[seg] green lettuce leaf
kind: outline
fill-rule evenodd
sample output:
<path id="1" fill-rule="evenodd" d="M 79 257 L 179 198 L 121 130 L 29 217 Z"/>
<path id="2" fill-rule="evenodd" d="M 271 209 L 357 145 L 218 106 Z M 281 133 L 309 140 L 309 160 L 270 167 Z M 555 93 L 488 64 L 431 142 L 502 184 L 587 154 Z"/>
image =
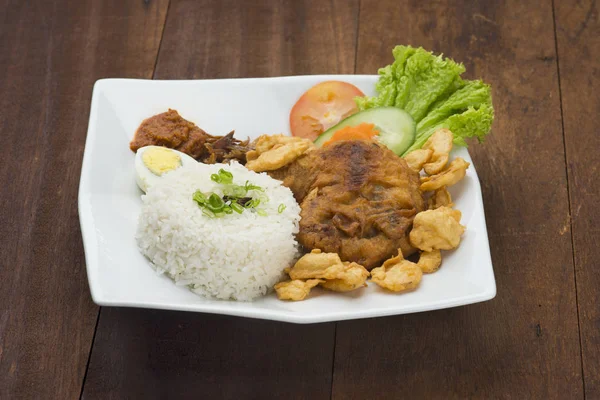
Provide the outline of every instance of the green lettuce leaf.
<path id="1" fill-rule="evenodd" d="M 396 46 L 393 51 L 394 63 L 378 70 L 380 77 L 376 85 L 377 96 L 356 98 L 356 102 L 360 110 L 377 107 L 392 106 L 400 108 L 408 112 L 417 123 L 416 141 L 406 152 L 420 148 L 436 129 L 447 128 L 454 132 L 454 144 L 466 146 L 465 137 L 476 137 L 481 141 L 490 130 L 494 115 L 490 86 L 479 80 L 472 81 L 464 80 L 459 76 L 466 71 L 464 66 L 449 59 L 438 56 L 421 48 L 414 48 L 410 46 Z"/>
<path id="2" fill-rule="evenodd" d="M 441 120 L 438 124 L 431 126 L 426 130 L 417 133 L 416 140 L 404 154 L 406 154 L 414 150 L 421 148 L 430 136 L 437 130 L 443 128 L 449 129 L 453 134 L 453 143 L 460 146 L 467 146 L 465 139 L 469 137 L 476 137 L 481 143 L 490 130 L 494 117 L 494 111 L 491 104 L 482 104 L 479 108 L 469 107 L 461 113 L 454 114 L 445 119 Z"/>

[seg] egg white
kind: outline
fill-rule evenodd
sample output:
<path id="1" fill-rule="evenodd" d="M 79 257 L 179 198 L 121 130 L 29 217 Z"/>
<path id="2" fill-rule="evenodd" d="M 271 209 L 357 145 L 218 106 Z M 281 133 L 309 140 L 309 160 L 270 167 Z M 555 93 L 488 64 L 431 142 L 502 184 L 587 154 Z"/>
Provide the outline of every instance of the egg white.
<path id="1" fill-rule="evenodd" d="M 135 177 L 137 185 L 143 192 L 147 192 L 149 188 L 158 183 L 168 172 L 160 176 L 153 173 L 145 164 L 142 158 L 145 151 L 152 148 L 161 147 L 159 146 L 146 146 L 141 148 L 136 152 L 134 166 L 135 164 Z M 177 169 L 189 165 L 194 165 L 198 163 L 194 158 L 186 154 L 176 150 L 167 148 L 168 150 L 173 152 L 180 156 L 181 164 Z"/>

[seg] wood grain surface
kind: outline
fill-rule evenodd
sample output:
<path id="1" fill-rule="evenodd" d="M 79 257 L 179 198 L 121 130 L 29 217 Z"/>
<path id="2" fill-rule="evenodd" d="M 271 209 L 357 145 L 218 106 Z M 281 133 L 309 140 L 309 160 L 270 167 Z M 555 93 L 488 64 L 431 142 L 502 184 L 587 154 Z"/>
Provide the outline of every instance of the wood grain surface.
<path id="1" fill-rule="evenodd" d="M 331 383 L 335 334 L 335 323 L 301 326 L 240 318 L 176 312 L 118 309 L 102 309 L 83 395 L 86 398 L 200 398 L 255 399 L 330 399 Z M 155 74 L 156 79 L 195 78 L 221 78 L 326 73 L 353 73 L 358 4 L 341 1 L 326 3 L 317 0 L 253 3 L 253 8 L 240 1 L 206 2 L 172 0 L 170 7 Z"/>
<path id="2" fill-rule="evenodd" d="M 597 205 L 600 194 L 600 162 L 598 156 L 600 143 L 600 9 L 597 1 L 586 0 L 575 2 L 564 2 L 556 1 L 556 28 L 566 152 L 569 180 L 574 258 L 576 272 L 585 390 L 587 399 L 600 399 L 600 309 L 598 305 L 600 301 L 600 214 Z"/>
<path id="3" fill-rule="evenodd" d="M 83 394 L 85 399 L 168 399 L 202 398 L 211 399 L 330 399 L 334 339 L 334 324 L 296 325 L 267 321 L 192 313 L 106 308 L 102 312 Z"/>
<path id="4" fill-rule="evenodd" d="M 333 399 L 386 398 L 390 396 L 431 399 L 458 399 L 541 398 L 574 399 L 583 397 L 567 194 L 553 25 L 552 5 L 517 1 L 494 2 L 480 1 L 437 1 L 429 6 L 420 1 L 404 2 L 374 0 L 361 2 L 357 73 L 371 73 L 391 60 L 390 49 L 397 43 L 420 45 L 463 61 L 471 78 L 481 77 L 492 84 L 496 117 L 492 135 L 483 145 L 473 145 L 469 148 L 481 181 L 497 287 L 497 297 L 492 301 L 476 305 L 421 314 L 338 323 L 333 389 Z"/>
<path id="5" fill-rule="evenodd" d="M 351 399 L 408 398 L 447 399 L 600 398 L 600 339 L 599 214 L 597 210 L 600 137 L 597 131 L 600 107 L 600 10 L 597 0 L 558 1 L 412 0 L 262 0 L 249 2 L 240 0 L 24 1 L 0 0 L 0 127 L 3 138 L 0 177 L 0 399 L 245 398 Z M 481 181 L 498 293 L 492 302 L 414 315 L 310 325 L 299 325 L 194 313 L 96 307 L 90 299 L 77 212 L 77 192 L 93 82 L 102 77 L 189 79 L 344 73 L 371 73 L 392 61 L 391 50 L 395 44 L 421 45 L 466 63 L 468 78 L 482 78 L 492 84 L 497 119 L 487 142 L 469 147 Z"/>
<path id="6" fill-rule="evenodd" d="M 0 347 L 0 399 L 54 398 L 59 399 L 77 398 L 80 393 L 99 309 L 91 302 L 85 271 L 85 263 L 77 213 L 77 193 L 92 87 L 96 79 L 109 76 L 151 77 L 166 10 L 166 2 L 149 4 L 115 1 L 104 2 L 80 1 L 31 2 L 13 1 L 0 5 L 0 124 L 3 139 L 0 166 L 0 239 Z"/>
<path id="7" fill-rule="evenodd" d="M 187 79 L 277 76 L 288 75 L 350 73 L 354 72 L 358 9 L 358 0 L 335 0 L 326 2 L 317 0 L 254 1 L 248 2 L 235 0 L 217 1 L 208 0 L 198 1 L 188 1 L 172 0 L 157 66 L 156 77 L 162 79 Z"/>

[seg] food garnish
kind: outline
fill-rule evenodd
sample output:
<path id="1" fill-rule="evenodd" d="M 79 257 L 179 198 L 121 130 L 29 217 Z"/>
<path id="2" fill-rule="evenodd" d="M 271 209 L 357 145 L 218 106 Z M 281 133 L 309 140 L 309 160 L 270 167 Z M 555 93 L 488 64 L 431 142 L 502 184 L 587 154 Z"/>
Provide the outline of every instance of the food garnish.
<path id="1" fill-rule="evenodd" d="M 376 268 L 371 271 L 371 280 L 378 285 L 386 289 L 396 292 L 400 292 L 416 288 L 420 283 L 422 276 L 422 270 L 418 265 L 410 261 L 404 259 L 401 249 L 399 249 L 397 256 L 385 261 L 381 267 Z"/>
<path id="2" fill-rule="evenodd" d="M 338 276 L 338 278 L 327 280 L 321 283 L 322 287 L 331 291 L 344 292 L 352 291 L 359 288 L 367 286 L 366 281 L 370 274 L 363 266 L 353 262 L 344 262 L 344 272 Z"/>
<path id="3" fill-rule="evenodd" d="M 217 174 L 212 174 L 211 176 L 211 180 L 217 183 L 228 184 L 232 184 L 233 180 L 233 174 L 221 168 L 218 172 Z"/>
<path id="4" fill-rule="evenodd" d="M 336 81 L 324 81 L 312 87 L 304 93 L 296 103 L 291 110 L 289 120 L 292 135 L 313 141 L 322 133 L 331 127 L 335 125 L 341 120 L 357 112 L 358 108 L 353 99 L 357 96 L 364 96 L 363 92 L 355 86 L 346 82 Z"/>
<path id="5" fill-rule="evenodd" d="M 457 183 L 465 177 L 466 171 L 470 164 L 460 157 L 453 160 L 446 169 L 442 171 L 438 174 L 424 177 L 421 178 L 421 182 L 420 189 L 424 192 L 436 190 L 445 187 L 451 186 Z"/>
<path id="6" fill-rule="evenodd" d="M 453 139 L 452 133 L 447 129 L 440 129 L 435 132 L 432 135 L 425 143 L 422 148 L 426 150 L 431 150 L 432 153 L 427 163 L 423 167 L 423 168 L 427 174 L 432 175 L 440 173 L 445 167 L 449 159 L 449 156 L 452 149 Z"/>
<path id="7" fill-rule="evenodd" d="M 362 123 L 356 126 L 347 126 L 340 129 L 334 132 L 330 139 L 323 143 L 323 146 L 327 146 L 334 142 L 342 140 L 371 140 L 380 133 L 375 127 L 375 125 L 371 123 Z"/>
<path id="8" fill-rule="evenodd" d="M 433 192 L 431 196 L 428 200 L 428 209 L 435 209 L 444 206 L 452 208 L 455 204 L 452 202 L 452 198 L 450 194 L 445 186 L 443 186 Z"/>
<path id="9" fill-rule="evenodd" d="M 283 294 L 279 292 L 285 290 L 289 300 L 303 300 L 306 296 L 312 287 L 317 286 L 311 283 L 305 286 L 299 282 L 316 282 L 329 291 L 346 292 L 367 286 L 366 283 L 369 273 L 363 266 L 353 262 L 342 262 L 338 254 L 334 253 L 324 253 L 318 249 L 314 249 L 310 253 L 306 254 L 299 259 L 292 268 L 287 271 L 292 281 L 283 282 L 275 286 L 279 298 L 281 299 Z M 290 292 L 303 294 L 296 296 L 298 298 L 291 298 Z"/>
<path id="10" fill-rule="evenodd" d="M 276 170 L 290 163 L 314 147 L 313 142 L 307 139 L 285 136 L 281 134 L 277 135 L 261 135 L 254 143 L 255 149 L 247 153 L 247 162 L 246 167 L 251 170 L 257 172 L 271 171 Z"/>
<path id="11" fill-rule="evenodd" d="M 253 184 L 247 181 L 244 186 L 233 184 L 233 174 L 221 168 L 217 173 L 211 175 L 211 180 L 216 183 L 223 185 L 221 189 L 223 193 L 223 196 L 213 192 L 207 193 L 197 190 L 193 194 L 192 198 L 203 211 L 204 215 L 214 218 L 219 218 L 234 212 L 241 214 L 246 210 L 250 210 L 255 212 L 262 217 L 268 215 L 264 209 L 258 208 L 260 204 L 268 201 L 268 198 L 263 194 L 264 190 L 259 186 Z M 250 194 L 251 191 L 256 191 L 253 198 Z M 285 210 L 285 204 L 280 204 L 279 209 L 283 206 Z"/>
<path id="12" fill-rule="evenodd" d="M 458 247 L 461 237 L 465 230 L 464 226 L 460 224 L 461 212 L 447 207 L 443 206 L 433 210 L 429 210 L 418 213 L 414 219 L 413 224 L 413 228 L 409 235 L 411 244 L 417 248 L 424 251 L 431 251 L 435 249 L 450 250 Z"/>
<path id="13" fill-rule="evenodd" d="M 380 107 L 363 111 L 355 114 L 345 119 L 322 134 L 315 141 L 315 146 L 320 147 L 330 140 L 336 133 L 345 128 L 350 127 L 354 127 L 363 123 L 374 125 L 374 129 L 379 132 L 375 139 L 386 146 L 396 154 L 401 155 L 405 150 L 411 146 L 415 138 L 415 124 L 411 116 L 406 112 L 398 108 L 392 107 Z"/>
<path id="14" fill-rule="evenodd" d="M 404 110 L 410 114 L 416 123 L 416 140 L 404 153 L 421 148 L 430 136 L 437 130 L 441 128 L 449 129 L 453 134 L 454 144 L 466 146 L 465 138 L 476 137 L 481 142 L 490 131 L 494 116 L 490 86 L 479 80 L 463 80 L 461 76 L 465 71 L 463 64 L 457 63 L 450 59 L 437 56 L 421 48 L 414 48 L 410 46 L 397 46 L 393 49 L 394 63 L 378 70 L 380 77 L 376 85 L 377 97 L 356 97 L 357 106 L 362 110 L 380 107 L 396 107 Z"/>
<path id="15" fill-rule="evenodd" d="M 449 156 L 453 146 L 452 139 L 453 137 L 452 132 L 446 129 L 440 129 L 434 132 L 424 145 L 422 149 L 417 149 L 410 152 L 403 156 L 406 161 L 413 170 L 418 171 L 424 168 L 426 173 L 430 175 L 440 173 L 444 168 L 449 160 Z"/>
<path id="16" fill-rule="evenodd" d="M 441 252 L 439 249 L 435 249 L 429 252 L 425 251 L 421 252 L 417 265 L 420 267 L 423 273 L 433 273 L 439 269 L 442 261 Z"/>
<path id="17" fill-rule="evenodd" d="M 415 171 L 419 172 L 428 161 L 433 153 L 431 149 L 418 149 L 412 151 L 403 157 L 407 163 L 409 167 Z"/>
<path id="18" fill-rule="evenodd" d="M 279 283 L 274 286 L 277 295 L 280 300 L 286 300 L 299 301 L 304 300 L 309 293 L 311 289 L 319 284 L 325 280 L 317 279 L 310 279 L 305 281 L 301 280 L 293 280 Z"/>
<path id="19" fill-rule="evenodd" d="M 308 279 L 312 278 L 329 279 L 336 279 L 344 272 L 345 267 L 338 254 L 336 253 L 323 253 L 320 249 L 315 249 L 300 258 L 296 263 L 288 272 L 288 273 L 292 279 Z"/>

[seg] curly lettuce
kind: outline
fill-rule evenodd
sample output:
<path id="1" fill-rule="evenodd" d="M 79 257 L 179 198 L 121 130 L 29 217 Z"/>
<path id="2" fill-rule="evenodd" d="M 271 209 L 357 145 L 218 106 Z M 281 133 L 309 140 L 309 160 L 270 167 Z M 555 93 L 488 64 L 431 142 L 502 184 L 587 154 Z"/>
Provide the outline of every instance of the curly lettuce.
<path id="1" fill-rule="evenodd" d="M 393 106 L 403 109 L 412 116 L 416 124 L 416 140 L 405 153 L 420 148 L 437 129 L 446 128 L 453 132 L 455 145 L 466 146 L 466 138 L 475 137 L 481 142 L 489 132 L 494 118 L 494 113 L 490 86 L 479 80 L 470 81 L 460 78 L 465 71 L 464 65 L 439 55 L 435 55 L 421 48 L 414 48 L 410 46 L 397 46 L 393 49 L 394 63 L 378 70 L 380 77 L 376 85 L 377 96 L 356 98 L 356 102 L 360 110 L 385 106 Z"/>

